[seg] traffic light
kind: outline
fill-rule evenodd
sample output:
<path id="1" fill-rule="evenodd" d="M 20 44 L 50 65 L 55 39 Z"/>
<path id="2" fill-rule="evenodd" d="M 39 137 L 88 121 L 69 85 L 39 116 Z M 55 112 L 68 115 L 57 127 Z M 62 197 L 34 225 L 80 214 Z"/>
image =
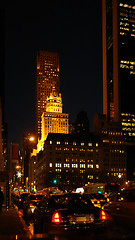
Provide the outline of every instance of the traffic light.
<path id="1" fill-rule="evenodd" d="M 56 185 L 57 183 L 57 179 L 53 179 L 53 184 Z"/>

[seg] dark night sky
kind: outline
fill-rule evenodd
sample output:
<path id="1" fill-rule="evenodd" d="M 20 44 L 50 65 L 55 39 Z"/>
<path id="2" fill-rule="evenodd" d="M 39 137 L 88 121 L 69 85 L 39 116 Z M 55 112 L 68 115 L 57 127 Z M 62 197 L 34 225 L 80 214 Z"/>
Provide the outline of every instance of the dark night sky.
<path id="1" fill-rule="evenodd" d="M 32 1 L 17 1 L 4 2 L 6 14 L 5 18 L 6 38 L 6 61 L 5 65 L 6 83 L 5 95 L 6 99 L 5 118 L 8 124 L 8 133 L 9 141 L 20 143 L 24 130 L 35 130 L 35 88 L 36 58 L 37 50 L 55 51 L 59 53 L 60 59 L 60 84 L 63 102 L 63 113 L 69 113 L 71 122 L 75 121 L 77 114 L 82 110 L 86 111 L 90 122 L 90 130 L 93 131 L 93 118 L 96 112 L 102 113 L 102 56 L 101 9 L 101 0 L 96 0 L 92 1 L 88 0 L 78 1 L 74 0 L 70 1 L 60 0 L 49 1 L 44 0 Z"/>

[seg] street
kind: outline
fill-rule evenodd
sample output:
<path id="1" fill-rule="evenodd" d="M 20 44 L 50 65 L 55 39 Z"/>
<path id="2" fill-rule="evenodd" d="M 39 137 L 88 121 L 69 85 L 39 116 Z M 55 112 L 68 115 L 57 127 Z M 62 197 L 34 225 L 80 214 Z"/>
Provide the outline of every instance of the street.
<path id="1" fill-rule="evenodd" d="M 117 240 L 126 239 L 135 239 L 134 218 L 133 220 L 132 217 L 128 216 L 128 218 L 124 218 L 123 215 L 113 215 L 113 223 L 110 224 L 105 231 L 101 232 L 95 232 L 89 233 L 79 232 L 61 235 L 56 235 L 58 236 L 52 235 L 45 235 L 46 239 L 65 240 L 75 239 L 82 240 L 89 240 L 87 239 L 94 240 L 114 240 L 119 239 Z M 28 229 L 33 237 L 38 238 L 36 237 L 41 237 L 42 234 L 34 235 L 34 227 L 33 222 L 25 220 L 26 226 L 27 224 Z M 19 210 L 19 214 L 23 219 L 23 215 L 22 210 Z"/>
<path id="2" fill-rule="evenodd" d="M 126 220 L 121 216 L 118 217 L 117 215 L 114 216 L 114 220 L 112 224 L 102 233 L 96 232 L 87 233 L 81 232 L 83 233 L 79 232 L 74 233 L 57 235 L 41 234 L 34 234 L 34 232 L 33 223 L 30 221 L 26 221 L 23 216 L 22 210 L 18 210 L 18 209 L 15 205 L 14 207 L 10 207 L 8 212 L 4 206 L 2 213 L 0 215 L 0 239 L 4 240 L 7 239 L 17 239 L 21 240 L 34 239 L 65 240 L 73 239 L 84 240 L 112 240 L 135 239 L 134 220 L 130 217 Z"/>

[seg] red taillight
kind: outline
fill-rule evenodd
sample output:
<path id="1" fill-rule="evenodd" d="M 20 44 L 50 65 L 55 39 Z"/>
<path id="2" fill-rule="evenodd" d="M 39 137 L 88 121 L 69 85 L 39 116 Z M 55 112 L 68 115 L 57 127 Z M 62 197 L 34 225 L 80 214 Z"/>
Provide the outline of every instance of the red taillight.
<path id="1" fill-rule="evenodd" d="M 100 216 L 100 220 L 103 221 L 108 219 L 107 216 L 107 214 L 102 210 L 101 209 Z"/>
<path id="2" fill-rule="evenodd" d="M 52 223 L 62 223 L 63 221 L 60 213 L 58 212 L 54 212 L 52 218 Z"/>
<path id="3" fill-rule="evenodd" d="M 21 202 L 21 199 L 19 199 L 19 202 Z"/>
<path id="4" fill-rule="evenodd" d="M 100 204 L 100 201 L 98 199 L 97 204 Z"/>
<path id="5" fill-rule="evenodd" d="M 107 198 L 107 202 L 110 202 L 110 200 L 111 199 Z"/>

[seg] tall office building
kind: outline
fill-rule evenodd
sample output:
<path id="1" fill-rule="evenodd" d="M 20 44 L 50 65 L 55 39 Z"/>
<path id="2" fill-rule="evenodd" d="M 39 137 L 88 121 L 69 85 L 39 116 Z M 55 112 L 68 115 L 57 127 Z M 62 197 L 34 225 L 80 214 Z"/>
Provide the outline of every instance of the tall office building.
<path id="1" fill-rule="evenodd" d="M 135 141 L 135 103 L 134 105 L 135 97 L 135 0 L 102 0 L 102 17 L 103 49 L 103 112 L 107 117 L 109 121 L 121 121 L 123 133 L 125 138 L 127 142 Z"/>
<path id="2" fill-rule="evenodd" d="M 36 127 L 37 135 L 40 140 L 41 136 L 41 132 L 42 130 L 41 121 L 41 117 L 43 112 L 46 111 L 46 101 L 47 97 L 49 97 L 53 87 L 55 87 L 56 90 L 59 94 L 60 90 L 60 86 L 59 71 L 59 57 L 58 53 L 52 52 L 43 51 L 39 51 L 37 55 L 37 64 L 36 83 Z"/>

